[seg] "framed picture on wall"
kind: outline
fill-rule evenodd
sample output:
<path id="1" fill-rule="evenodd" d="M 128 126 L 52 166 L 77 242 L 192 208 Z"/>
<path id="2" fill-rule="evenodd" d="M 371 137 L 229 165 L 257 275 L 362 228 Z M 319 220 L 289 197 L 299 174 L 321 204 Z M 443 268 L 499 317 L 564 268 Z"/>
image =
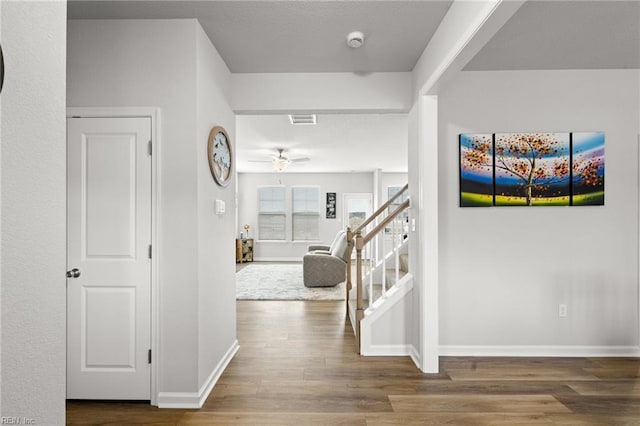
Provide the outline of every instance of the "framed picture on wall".
<path id="1" fill-rule="evenodd" d="M 336 193 L 334 192 L 330 192 L 326 193 L 326 218 L 329 219 L 335 219 L 336 217 Z"/>
<path id="2" fill-rule="evenodd" d="M 604 185 L 605 173 L 604 152 L 605 132 L 539 132 L 527 133 L 460 134 L 460 207 L 497 206 L 565 206 L 604 205 Z"/>

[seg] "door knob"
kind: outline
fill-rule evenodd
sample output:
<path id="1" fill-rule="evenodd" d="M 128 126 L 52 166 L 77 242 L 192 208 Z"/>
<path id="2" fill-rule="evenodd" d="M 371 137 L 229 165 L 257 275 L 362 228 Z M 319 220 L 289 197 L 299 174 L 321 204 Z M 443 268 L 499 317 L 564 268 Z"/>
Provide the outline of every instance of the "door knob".
<path id="1" fill-rule="evenodd" d="M 67 279 L 68 278 L 78 278 L 81 274 L 80 270 L 76 268 L 74 268 L 71 270 L 66 272 Z"/>

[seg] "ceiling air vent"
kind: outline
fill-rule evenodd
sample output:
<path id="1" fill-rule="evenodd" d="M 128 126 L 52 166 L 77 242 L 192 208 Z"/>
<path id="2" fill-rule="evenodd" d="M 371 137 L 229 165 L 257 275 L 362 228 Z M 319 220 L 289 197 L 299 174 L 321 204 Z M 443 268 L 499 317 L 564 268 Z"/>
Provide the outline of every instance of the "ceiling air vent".
<path id="1" fill-rule="evenodd" d="M 314 125 L 317 123 L 316 116 L 315 114 L 290 114 L 289 117 L 291 124 L 296 125 Z"/>

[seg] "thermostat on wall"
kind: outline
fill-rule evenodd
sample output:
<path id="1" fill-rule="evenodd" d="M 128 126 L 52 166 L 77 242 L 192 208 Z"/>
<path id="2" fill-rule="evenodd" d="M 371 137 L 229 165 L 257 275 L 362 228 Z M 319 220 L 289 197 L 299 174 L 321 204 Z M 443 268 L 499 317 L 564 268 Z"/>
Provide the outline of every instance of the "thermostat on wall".
<path id="1" fill-rule="evenodd" d="M 222 200 L 215 200 L 215 213 L 218 214 L 224 214 L 225 212 L 226 206 L 224 201 Z"/>

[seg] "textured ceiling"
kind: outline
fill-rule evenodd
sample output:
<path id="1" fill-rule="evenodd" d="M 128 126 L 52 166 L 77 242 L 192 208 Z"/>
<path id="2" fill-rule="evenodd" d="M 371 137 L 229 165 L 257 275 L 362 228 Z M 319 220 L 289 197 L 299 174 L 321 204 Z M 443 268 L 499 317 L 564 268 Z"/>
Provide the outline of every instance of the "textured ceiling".
<path id="1" fill-rule="evenodd" d="M 527 1 L 515 14 L 468 64 L 465 70 L 537 70 L 568 69 L 613 69 L 640 68 L 640 1 Z"/>
<path id="2" fill-rule="evenodd" d="M 410 1 L 293 0 L 285 1 L 118 1 L 68 0 L 69 19 L 152 19 L 197 18 L 233 73 L 276 72 L 348 72 L 411 71 L 450 5 L 451 1 L 416 0 Z M 581 69 L 640 68 L 640 1 L 546 1 L 528 0 L 464 69 L 471 70 Z M 288 171 L 312 172 L 359 171 L 381 168 L 387 171 L 407 171 L 407 132 L 406 115 L 321 115 L 317 126 L 291 126 L 286 116 L 237 116 L 237 155 L 239 171 L 272 171 L 269 163 L 252 163 L 247 160 L 267 159 L 281 147 L 290 158 L 309 157 L 312 161 L 292 165 Z M 364 31 L 366 43 L 359 51 L 346 46 L 346 35 L 353 30 Z"/>
<path id="3" fill-rule="evenodd" d="M 270 162 L 258 163 L 249 160 L 269 161 L 272 155 L 276 155 L 278 147 L 284 149 L 284 155 L 291 159 L 309 157 L 310 161 L 291 164 L 287 171 L 292 172 L 328 172 L 371 171 L 379 168 L 387 172 L 407 172 L 407 153 L 408 127 L 406 114 L 318 114 L 318 125 L 291 125 L 286 115 L 238 115 L 236 124 L 238 144 L 236 150 L 237 168 L 238 172 L 273 172 Z"/>
<path id="4" fill-rule="evenodd" d="M 70 19 L 152 19 L 197 18 L 233 73 L 270 72 L 346 72 L 411 71 L 451 4 L 452 0 L 397 0 L 385 1 L 341 0 L 171 1 L 68 0 L 68 15 Z M 467 66 L 465 70 L 584 69 L 640 68 L 640 1 L 528 0 Z M 363 31 L 366 39 L 364 46 L 357 51 L 346 46 L 346 35 L 353 30 Z"/>
<path id="5" fill-rule="evenodd" d="M 452 0 L 440 1 L 263 1 L 81 1 L 69 0 L 67 16 L 71 19 L 146 19 L 197 18 L 231 71 L 237 73 L 280 72 L 403 72 L 411 71 L 449 7 Z M 359 49 L 350 49 L 346 43 L 347 34 L 355 29 L 365 34 L 365 44 Z"/>

